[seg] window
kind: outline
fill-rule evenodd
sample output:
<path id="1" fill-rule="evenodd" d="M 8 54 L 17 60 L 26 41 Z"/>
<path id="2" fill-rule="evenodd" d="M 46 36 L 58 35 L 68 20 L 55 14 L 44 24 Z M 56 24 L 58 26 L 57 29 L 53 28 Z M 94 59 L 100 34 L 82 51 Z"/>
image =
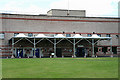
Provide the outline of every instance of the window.
<path id="1" fill-rule="evenodd" d="M 105 54 L 107 51 L 107 47 L 103 47 L 103 50 L 102 50 Z"/>
<path id="2" fill-rule="evenodd" d="M 20 33 L 14 33 L 14 36 L 16 36 Z"/>
<path id="3" fill-rule="evenodd" d="M 116 35 L 116 38 L 119 38 L 119 35 Z"/>
<path id="4" fill-rule="evenodd" d="M 112 47 L 112 50 L 113 54 L 117 54 L 117 47 Z"/>
<path id="5" fill-rule="evenodd" d="M 71 37 L 71 34 L 66 34 L 66 37 Z"/>
<path id="6" fill-rule="evenodd" d="M 87 34 L 88 38 L 89 37 L 93 36 L 91 34 Z"/>
<path id="7" fill-rule="evenodd" d="M 28 33 L 28 37 L 33 37 L 33 33 Z"/>
<path id="8" fill-rule="evenodd" d="M 110 34 L 106 34 L 106 37 L 110 37 Z"/>
<path id="9" fill-rule="evenodd" d="M 96 34 L 100 37 L 101 37 L 101 34 Z"/>
<path id="10" fill-rule="evenodd" d="M 0 39 L 4 39 L 5 35 L 4 33 L 0 33 Z"/>

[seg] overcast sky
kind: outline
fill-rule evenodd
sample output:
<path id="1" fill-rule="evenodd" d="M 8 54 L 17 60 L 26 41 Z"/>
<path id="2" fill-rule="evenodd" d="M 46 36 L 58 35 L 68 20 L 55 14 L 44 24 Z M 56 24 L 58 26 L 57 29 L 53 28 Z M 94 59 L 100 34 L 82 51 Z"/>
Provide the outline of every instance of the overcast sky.
<path id="1" fill-rule="evenodd" d="M 90 17 L 117 17 L 118 15 L 118 3 L 120 0 L 0 0 L 0 12 L 14 13 L 23 14 L 47 14 L 47 11 L 51 9 L 68 9 L 68 1 L 69 3 L 69 9 L 72 10 L 86 10 L 86 15 Z"/>

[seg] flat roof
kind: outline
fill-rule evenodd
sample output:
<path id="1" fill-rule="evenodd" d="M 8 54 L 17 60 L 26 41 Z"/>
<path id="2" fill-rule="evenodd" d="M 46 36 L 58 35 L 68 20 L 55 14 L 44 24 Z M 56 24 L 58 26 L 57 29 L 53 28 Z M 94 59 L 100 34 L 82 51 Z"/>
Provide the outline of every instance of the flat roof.
<path id="1" fill-rule="evenodd" d="M 75 18 L 94 18 L 107 19 L 120 19 L 120 17 L 87 17 L 75 16 L 52 16 L 45 14 L 34 15 L 32 14 L 18 14 L 6 13 L 0 13 L 2 15 L 10 15 L 23 16 L 39 16 L 37 17 L 41 16 L 52 17 L 62 17 Z"/>
<path id="2" fill-rule="evenodd" d="M 53 10 L 58 11 L 78 11 L 81 12 L 79 11 L 85 12 L 87 10 L 73 10 L 61 9 L 52 9 L 47 12 L 47 13 Z"/>

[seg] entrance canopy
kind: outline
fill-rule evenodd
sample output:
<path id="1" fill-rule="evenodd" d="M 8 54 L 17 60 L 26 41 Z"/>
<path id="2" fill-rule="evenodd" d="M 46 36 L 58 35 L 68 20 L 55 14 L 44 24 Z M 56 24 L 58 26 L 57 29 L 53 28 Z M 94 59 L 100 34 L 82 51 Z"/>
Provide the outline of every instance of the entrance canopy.
<path id="1" fill-rule="evenodd" d="M 46 38 L 48 37 L 43 34 L 38 34 L 38 35 L 34 37 L 39 38 Z"/>
<path id="2" fill-rule="evenodd" d="M 72 37 L 65 37 L 64 34 L 59 34 L 52 36 L 54 37 L 47 36 L 43 34 L 39 34 L 33 37 L 30 37 L 26 36 L 22 33 L 18 34 L 17 36 L 13 37 L 12 38 L 12 49 L 14 49 L 14 45 L 16 44 L 23 39 L 25 39 L 34 45 L 34 52 L 35 54 L 36 44 L 37 44 L 43 40 L 45 39 L 49 41 L 54 45 L 54 50 L 55 56 L 56 58 L 56 45 L 63 40 L 66 40 L 73 44 L 73 51 L 74 51 L 73 55 L 75 58 L 75 45 L 81 41 L 84 40 L 88 41 L 92 46 L 92 54 L 94 58 L 94 46 L 98 41 L 103 40 L 111 40 L 110 42 L 111 48 L 111 52 L 112 54 L 112 38 L 110 37 L 100 37 L 96 34 L 94 34 L 90 37 L 84 37 L 79 34 L 76 34 Z M 13 40 L 18 40 L 16 42 Z M 34 41 L 29 40 L 31 39 Z M 36 41 L 37 39 L 37 43 Z M 72 40 L 74 41 L 71 41 Z M 35 58 L 35 55 L 34 56 Z"/>
<path id="3" fill-rule="evenodd" d="M 29 37 L 27 36 L 22 33 L 19 34 L 14 37 L 18 38 L 25 37 Z"/>
<path id="4" fill-rule="evenodd" d="M 83 39 L 92 39 L 99 40 L 97 39 L 106 40 L 111 39 L 111 37 L 100 37 L 96 34 L 94 34 L 90 37 L 84 37 L 79 34 L 76 34 L 72 37 L 66 37 L 62 34 L 58 34 L 53 37 L 47 36 L 43 34 L 39 34 L 33 37 L 29 37 L 25 35 L 22 33 L 18 34 L 17 36 L 11 37 L 14 38 L 66 38 L 71 39 L 75 38 L 78 39 L 76 38 Z"/>

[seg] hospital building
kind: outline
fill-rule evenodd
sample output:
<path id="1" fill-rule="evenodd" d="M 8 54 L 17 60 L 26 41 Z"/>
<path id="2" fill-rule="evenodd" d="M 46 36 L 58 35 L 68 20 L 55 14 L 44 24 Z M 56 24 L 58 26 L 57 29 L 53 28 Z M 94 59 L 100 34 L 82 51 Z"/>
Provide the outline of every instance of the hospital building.
<path id="1" fill-rule="evenodd" d="M 19 14 L 1 13 L 0 16 L 0 57 L 3 58 L 31 58 L 36 57 L 34 58 L 51 57 L 51 56 L 58 57 L 107 57 L 115 57 L 119 55 L 120 53 L 120 48 L 119 41 L 120 35 L 118 27 L 119 21 L 120 23 L 119 18 L 111 17 L 86 17 L 86 11 L 84 10 L 75 10 L 55 9 L 51 9 L 45 14 L 34 15 L 26 14 Z"/>

